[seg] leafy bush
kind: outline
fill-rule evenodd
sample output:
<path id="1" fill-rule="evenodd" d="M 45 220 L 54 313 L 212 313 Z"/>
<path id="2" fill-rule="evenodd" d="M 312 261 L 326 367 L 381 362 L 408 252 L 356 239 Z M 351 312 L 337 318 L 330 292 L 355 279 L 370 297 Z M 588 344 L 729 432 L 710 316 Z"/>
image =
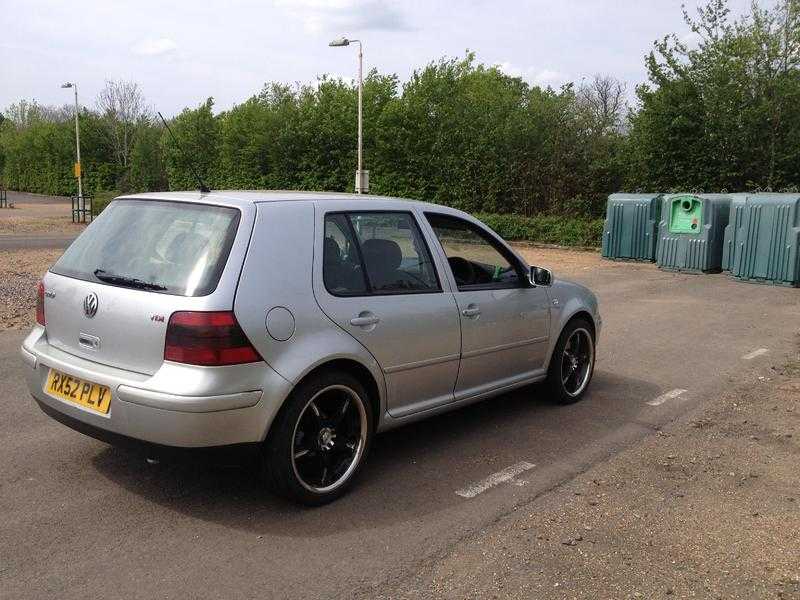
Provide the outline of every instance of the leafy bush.
<path id="1" fill-rule="evenodd" d="M 114 190 L 109 191 L 100 191 L 94 194 L 93 201 L 93 211 L 95 215 L 99 215 L 113 199 L 119 196 L 121 192 Z"/>
<path id="2" fill-rule="evenodd" d="M 510 214 L 476 214 L 475 216 L 482 221 L 505 239 L 510 240 L 555 244 L 567 246 L 599 246 L 601 242 L 603 226 L 603 219 L 591 219 L 576 217 L 552 216 L 542 215 L 531 217 L 526 217 Z"/>

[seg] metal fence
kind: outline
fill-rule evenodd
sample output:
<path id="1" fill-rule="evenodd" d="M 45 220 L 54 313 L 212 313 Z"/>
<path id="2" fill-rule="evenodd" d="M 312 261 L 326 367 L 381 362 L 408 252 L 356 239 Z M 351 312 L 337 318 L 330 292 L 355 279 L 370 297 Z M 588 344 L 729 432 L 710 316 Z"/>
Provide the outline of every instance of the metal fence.
<path id="1" fill-rule="evenodd" d="M 94 213 L 93 196 L 90 194 L 85 194 L 82 196 L 71 196 L 72 206 L 72 223 L 84 223 L 91 222 L 95 216 Z"/>

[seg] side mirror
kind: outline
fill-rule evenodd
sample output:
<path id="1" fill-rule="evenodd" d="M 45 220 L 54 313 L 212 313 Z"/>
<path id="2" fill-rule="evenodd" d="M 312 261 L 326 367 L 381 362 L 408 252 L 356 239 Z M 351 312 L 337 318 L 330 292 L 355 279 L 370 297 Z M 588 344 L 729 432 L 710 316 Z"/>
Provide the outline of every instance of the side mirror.
<path id="1" fill-rule="evenodd" d="M 530 283 L 536 286 L 543 286 L 547 287 L 552 285 L 553 276 L 551 271 L 545 268 L 536 266 L 531 266 L 529 275 Z"/>

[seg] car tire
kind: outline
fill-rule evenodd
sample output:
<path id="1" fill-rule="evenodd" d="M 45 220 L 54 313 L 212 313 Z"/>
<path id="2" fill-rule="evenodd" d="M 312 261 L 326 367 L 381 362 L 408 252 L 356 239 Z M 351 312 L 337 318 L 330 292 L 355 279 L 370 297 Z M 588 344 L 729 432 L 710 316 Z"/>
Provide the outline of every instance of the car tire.
<path id="1" fill-rule="evenodd" d="M 289 500 L 310 506 L 319 506 L 337 499 L 351 487 L 367 456 L 373 435 L 374 423 L 370 399 L 364 387 L 356 378 L 345 372 L 325 371 L 312 376 L 301 382 L 289 397 L 274 421 L 268 438 L 263 447 L 262 465 L 268 484 L 273 491 Z"/>
<path id="2" fill-rule="evenodd" d="M 586 319 L 579 317 L 569 321 L 562 331 L 552 354 L 546 382 L 554 400 L 560 404 L 569 404 L 579 401 L 585 393 L 591 381 L 593 375 L 595 362 L 595 345 L 594 328 Z"/>

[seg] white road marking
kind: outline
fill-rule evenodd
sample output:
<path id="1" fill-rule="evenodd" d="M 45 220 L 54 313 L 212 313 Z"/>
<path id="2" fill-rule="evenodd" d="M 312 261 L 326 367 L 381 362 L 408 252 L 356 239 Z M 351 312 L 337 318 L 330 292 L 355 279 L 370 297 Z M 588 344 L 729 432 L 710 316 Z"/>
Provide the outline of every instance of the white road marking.
<path id="1" fill-rule="evenodd" d="M 742 356 L 741 358 L 744 360 L 751 360 L 757 357 L 765 354 L 770 351 L 766 348 L 760 348 Z"/>
<path id="2" fill-rule="evenodd" d="M 673 399 L 678 397 L 688 390 L 678 388 L 669 391 L 661 395 L 650 401 L 645 403 L 651 406 L 658 406 L 664 403 L 668 400 Z"/>
<path id="3" fill-rule="evenodd" d="M 517 476 L 526 471 L 535 468 L 534 464 L 522 461 L 491 475 L 485 479 L 478 482 L 474 483 L 463 489 L 455 491 L 455 494 L 468 499 L 473 498 L 486 491 L 503 483 L 512 482 L 516 485 L 525 485 L 515 480 Z"/>

